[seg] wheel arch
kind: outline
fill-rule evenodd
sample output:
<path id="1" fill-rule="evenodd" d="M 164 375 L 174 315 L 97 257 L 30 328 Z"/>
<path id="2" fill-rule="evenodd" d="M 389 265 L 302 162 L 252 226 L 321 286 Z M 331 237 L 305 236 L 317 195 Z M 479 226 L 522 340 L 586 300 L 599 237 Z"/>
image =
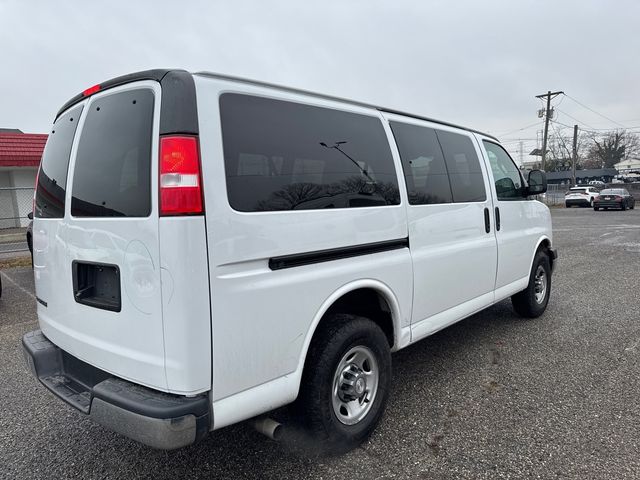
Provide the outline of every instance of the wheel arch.
<path id="1" fill-rule="evenodd" d="M 530 261 L 530 265 L 529 272 L 533 267 L 533 263 L 536 255 L 538 251 L 542 250 L 546 251 L 548 256 L 552 272 L 554 269 L 554 264 L 555 260 L 551 254 L 548 252 L 551 247 L 551 239 L 547 235 L 543 235 L 538 239 L 535 250 L 533 252 Z"/>
<path id="2" fill-rule="evenodd" d="M 373 279 L 361 279 L 344 285 L 333 292 L 323 303 L 315 315 L 306 335 L 297 368 L 295 372 L 297 388 L 299 388 L 306 360 L 312 340 L 325 319 L 332 313 L 358 313 L 358 311 L 344 311 L 341 307 L 351 304 L 351 300 L 356 299 L 360 295 L 376 295 L 381 303 L 379 311 L 384 312 L 385 304 L 388 311 L 388 317 L 381 316 L 371 319 L 380 326 L 387 337 L 392 350 L 396 349 L 399 344 L 399 339 L 401 327 L 401 314 L 400 305 L 394 292 L 383 282 Z"/>

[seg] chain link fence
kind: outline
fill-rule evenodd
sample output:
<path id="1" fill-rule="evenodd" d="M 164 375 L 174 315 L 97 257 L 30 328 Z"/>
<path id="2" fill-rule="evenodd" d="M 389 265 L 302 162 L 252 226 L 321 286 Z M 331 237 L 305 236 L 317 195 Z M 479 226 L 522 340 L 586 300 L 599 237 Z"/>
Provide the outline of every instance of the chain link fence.
<path id="1" fill-rule="evenodd" d="M 546 193 L 542 195 L 538 196 L 538 199 L 544 203 L 549 206 L 555 206 L 564 205 L 564 199 L 566 191 L 571 187 L 568 185 L 548 184 Z"/>
<path id="2" fill-rule="evenodd" d="M 0 187 L 0 254 L 5 253 L 19 252 L 28 250 L 27 238 L 26 236 L 27 228 L 30 222 L 28 215 L 32 210 L 32 205 L 34 190 L 32 187 Z"/>

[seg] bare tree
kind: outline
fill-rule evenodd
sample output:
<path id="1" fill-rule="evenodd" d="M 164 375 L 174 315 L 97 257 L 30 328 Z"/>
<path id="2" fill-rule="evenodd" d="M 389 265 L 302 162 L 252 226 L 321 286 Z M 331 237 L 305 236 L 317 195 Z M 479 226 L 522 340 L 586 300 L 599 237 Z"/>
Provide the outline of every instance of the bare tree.
<path id="1" fill-rule="evenodd" d="M 591 134 L 591 145 L 589 149 L 589 156 L 598 167 L 611 168 L 617 163 L 623 160 L 630 155 L 637 155 L 640 151 L 640 137 L 635 133 L 624 130 L 616 130 L 600 134 Z"/>
<path id="2" fill-rule="evenodd" d="M 573 133 L 566 130 L 557 130 L 554 128 L 552 134 L 550 135 L 547 147 L 547 170 L 552 171 L 571 170 L 573 159 Z M 577 153 L 578 159 L 576 167 L 578 169 L 583 168 L 582 164 L 582 160 L 586 155 L 586 149 L 590 139 L 587 133 L 580 130 L 577 141 Z"/>

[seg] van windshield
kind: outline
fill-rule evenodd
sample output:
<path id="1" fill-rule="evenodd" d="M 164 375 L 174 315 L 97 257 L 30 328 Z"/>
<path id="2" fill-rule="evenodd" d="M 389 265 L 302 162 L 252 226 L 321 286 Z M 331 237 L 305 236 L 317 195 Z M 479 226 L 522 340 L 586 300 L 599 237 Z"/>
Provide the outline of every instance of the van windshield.
<path id="1" fill-rule="evenodd" d="M 97 98 L 90 105 L 80 136 L 73 176 L 71 214 L 78 217 L 111 217 L 115 216 L 142 217 L 149 216 L 151 209 L 151 157 L 154 95 L 152 90 L 144 88 L 116 93 Z"/>

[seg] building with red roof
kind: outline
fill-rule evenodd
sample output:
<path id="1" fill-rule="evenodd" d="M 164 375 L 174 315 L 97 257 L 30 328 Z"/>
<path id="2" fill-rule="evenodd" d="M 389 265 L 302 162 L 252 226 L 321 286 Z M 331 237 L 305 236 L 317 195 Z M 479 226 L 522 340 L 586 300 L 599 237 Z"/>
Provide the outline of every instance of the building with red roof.
<path id="1" fill-rule="evenodd" d="M 6 129 L 0 128 L 0 229 L 24 226 L 28 223 L 26 216 L 31 211 L 32 205 L 31 201 L 37 173 L 47 138 L 47 134 L 36 134 L 24 133 L 17 129 Z"/>

